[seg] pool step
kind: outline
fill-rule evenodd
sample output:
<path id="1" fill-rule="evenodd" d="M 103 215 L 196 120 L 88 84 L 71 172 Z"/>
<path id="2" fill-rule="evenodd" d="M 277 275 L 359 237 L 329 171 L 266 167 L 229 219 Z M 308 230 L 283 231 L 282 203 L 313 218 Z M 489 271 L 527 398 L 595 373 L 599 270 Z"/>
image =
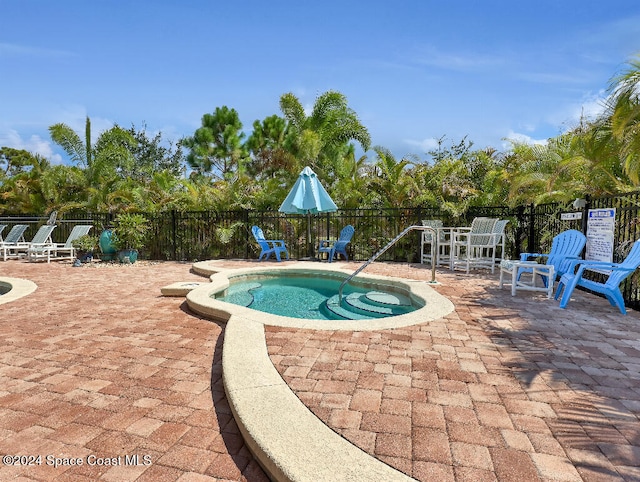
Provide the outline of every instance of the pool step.
<path id="1" fill-rule="evenodd" d="M 384 317 L 393 316 L 406 313 L 411 308 L 397 303 L 401 300 L 397 298 L 393 299 L 395 295 L 388 295 L 390 301 L 394 301 L 394 303 L 384 303 L 376 300 L 379 296 L 374 295 L 373 300 L 369 297 L 369 293 L 353 293 L 343 298 L 343 306 L 349 310 L 358 313 L 364 314 L 373 317 Z"/>
<path id="2" fill-rule="evenodd" d="M 384 306 L 412 307 L 411 300 L 406 296 L 395 293 L 389 293 L 377 291 L 370 291 L 365 294 L 367 302 L 373 305 Z"/>
<path id="3" fill-rule="evenodd" d="M 326 302 L 325 307 L 331 313 L 345 319 L 363 319 L 387 317 L 406 313 L 412 310 L 410 300 L 404 296 L 400 295 L 372 291 L 365 293 L 351 293 L 343 297 L 342 306 L 339 305 L 339 299 L 338 295 L 334 295 Z"/>
<path id="4" fill-rule="evenodd" d="M 343 306 L 339 305 L 339 295 L 334 295 L 321 305 L 321 310 L 327 315 L 333 318 L 338 317 L 338 319 L 355 320 L 371 319 L 374 316 L 353 312 L 349 307 L 345 305 L 343 297 Z"/>
<path id="5" fill-rule="evenodd" d="M 256 282 L 248 286 L 239 287 L 232 285 L 228 288 L 225 296 L 224 301 L 246 307 L 249 307 L 253 303 L 254 299 L 253 295 L 250 291 L 254 289 L 259 288 L 262 286 L 260 283 Z"/>

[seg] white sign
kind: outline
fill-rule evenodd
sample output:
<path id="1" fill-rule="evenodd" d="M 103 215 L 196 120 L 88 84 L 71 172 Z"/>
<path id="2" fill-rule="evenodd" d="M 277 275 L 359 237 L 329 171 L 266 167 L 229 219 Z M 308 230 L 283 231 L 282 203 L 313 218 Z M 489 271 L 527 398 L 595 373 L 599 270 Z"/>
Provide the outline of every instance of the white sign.
<path id="1" fill-rule="evenodd" d="M 577 220 L 582 219 L 582 212 L 573 212 L 569 213 L 561 213 L 561 220 Z"/>
<path id="2" fill-rule="evenodd" d="M 614 237 L 615 217 L 615 208 L 609 208 L 607 209 L 590 209 L 588 213 L 587 228 L 587 237 L 585 259 L 589 260 L 613 262 Z"/>

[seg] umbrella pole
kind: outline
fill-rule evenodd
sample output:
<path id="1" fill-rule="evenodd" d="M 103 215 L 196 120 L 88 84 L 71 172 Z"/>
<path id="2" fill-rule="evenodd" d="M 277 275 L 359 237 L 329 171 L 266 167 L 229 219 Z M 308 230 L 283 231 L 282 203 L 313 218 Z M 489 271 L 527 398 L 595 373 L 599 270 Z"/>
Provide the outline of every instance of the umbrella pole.
<path id="1" fill-rule="evenodd" d="M 314 255 L 313 248 L 311 240 L 311 229 L 310 216 L 310 212 L 307 213 L 308 224 L 307 241 L 308 245 L 307 249 L 309 258 L 313 259 Z"/>

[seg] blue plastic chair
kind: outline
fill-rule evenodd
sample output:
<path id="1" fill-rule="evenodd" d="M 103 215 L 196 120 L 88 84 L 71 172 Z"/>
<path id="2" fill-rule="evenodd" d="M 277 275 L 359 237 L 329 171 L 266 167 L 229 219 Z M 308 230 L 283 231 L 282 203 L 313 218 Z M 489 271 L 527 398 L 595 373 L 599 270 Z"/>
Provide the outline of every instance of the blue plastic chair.
<path id="1" fill-rule="evenodd" d="M 620 289 L 620 284 L 640 266 L 640 240 L 637 240 L 627 256 L 622 263 L 612 263 L 597 261 L 585 261 L 579 260 L 571 263 L 571 269 L 562 276 L 559 282 L 555 296 L 556 301 L 562 295 L 559 308 L 565 308 L 569 302 L 574 289 L 579 286 L 604 295 L 613 307 L 617 307 L 622 314 L 626 314 L 623 296 Z M 609 272 L 605 282 L 600 282 L 583 278 L 584 271 Z M 573 272 L 577 265 L 577 272 Z"/>
<path id="2" fill-rule="evenodd" d="M 549 265 L 553 265 L 555 275 L 561 276 L 569 269 L 572 260 L 580 260 L 580 255 L 586 244 L 586 237 L 582 232 L 575 230 L 567 230 L 559 234 L 553 238 L 551 248 L 549 254 L 535 253 L 521 253 L 520 258 L 521 261 L 528 261 L 532 258 L 546 258 L 545 264 Z M 518 280 L 523 273 L 525 273 L 533 271 L 527 268 L 520 268 L 518 272 Z M 548 277 L 541 275 L 545 286 L 548 286 Z"/>
<path id="3" fill-rule="evenodd" d="M 352 225 L 347 225 L 341 230 L 338 241 L 325 240 L 321 241 L 317 252 L 323 252 L 328 253 L 328 262 L 332 262 L 333 258 L 338 254 L 342 254 L 348 262 L 348 256 L 346 251 L 346 247 L 350 242 L 355 230 Z"/>
<path id="4" fill-rule="evenodd" d="M 266 240 L 263 233 L 262 229 L 257 226 L 252 226 L 252 233 L 261 248 L 261 252 L 259 256 L 259 260 L 268 259 L 273 253 L 278 261 L 281 261 L 281 253 L 285 254 L 287 259 L 289 259 L 289 254 L 285 244 L 284 240 Z"/>

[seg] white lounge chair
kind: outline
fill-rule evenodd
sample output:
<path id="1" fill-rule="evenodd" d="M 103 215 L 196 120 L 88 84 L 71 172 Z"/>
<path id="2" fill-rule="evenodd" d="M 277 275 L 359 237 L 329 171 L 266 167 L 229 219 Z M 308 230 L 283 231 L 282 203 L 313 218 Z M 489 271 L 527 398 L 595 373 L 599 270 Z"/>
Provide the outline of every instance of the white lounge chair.
<path id="1" fill-rule="evenodd" d="M 24 233 L 28 227 L 27 225 L 18 224 L 14 225 L 10 231 L 4 239 L 0 239 L 0 247 L 7 245 L 14 245 L 25 242 L 24 237 Z"/>
<path id="2" fill-rule="evenodd" d="M 72 242 L 81 236 L 88 234 L 92 227 L 92 225 L 78 225 L 74 226 L 65 243 L 47 243 L 40 245 L 31 245 L 27 251 L 27 257 L 29 261 L 47 260 L 48 263 L 52 260 L 63 259 L 68 259 L 73 260 L 76 254 L 76 250 L 73 246 Z"/>
<path id="3" fill-rule="evenodd" d="M 18 226 L 24 226 L 24 228 L 20 234 L 21 241 L 7 243 L 7 240 L 0 246 L 0 250 L 2 251 L 3 259 L 5 261 L 10 258 L 19 258 L 26 255 L 29 247 L 48 244 L 53 244 L 51 238 L 51 234 L 56 227 L 55 225 L 44 225 L 40 227 L 30 242 L 24 242 L 23 234 L 27 227 L 26 225 L 15 225 Z M 10 232 L 6 239 L 13 233 Z"/>

